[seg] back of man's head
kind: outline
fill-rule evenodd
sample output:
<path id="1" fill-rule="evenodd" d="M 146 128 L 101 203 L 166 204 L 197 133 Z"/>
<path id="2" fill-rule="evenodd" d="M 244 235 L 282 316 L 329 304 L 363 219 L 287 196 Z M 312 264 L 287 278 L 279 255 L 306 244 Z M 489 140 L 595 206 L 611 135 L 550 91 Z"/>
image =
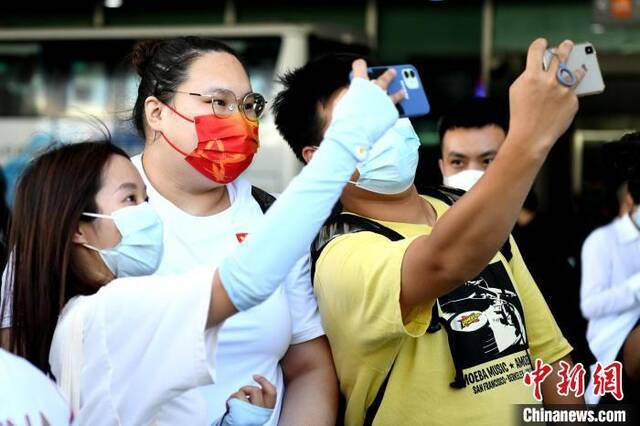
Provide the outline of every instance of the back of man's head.
<path id="1" fill-rule="evenodd" d="M 502 129 L 506 135 L 508 128 L 508 112 L 506 107 L 498 101 L 488 98 L 472 97 L 474 98 L 467 98 L 455 104 L 451 110 L 441 118 L 438 126 L 439 138 L 441 145 L 446 131 L 457 128 L 481 128 L 487 126 L 494 125 Z"/>
<path id="2" fill-rule="evenodd" d="M 312 146 L 319 145 L 323 137 L 323 131 L 324 123 L 319 111 L 319 106 L 325 106 L 335 92 L 349 84 L 349 75 L 353 61 L 361 57 L 353 54 L 343 53 L 339 54 L 327 54 L 311 61 L 302 67 L 287 73 L 279 79 L 284 88 L 276 97 L 273 107 L 276 126 L 299 160 L 305 162 L 301 152 L 305 146 Z"/>

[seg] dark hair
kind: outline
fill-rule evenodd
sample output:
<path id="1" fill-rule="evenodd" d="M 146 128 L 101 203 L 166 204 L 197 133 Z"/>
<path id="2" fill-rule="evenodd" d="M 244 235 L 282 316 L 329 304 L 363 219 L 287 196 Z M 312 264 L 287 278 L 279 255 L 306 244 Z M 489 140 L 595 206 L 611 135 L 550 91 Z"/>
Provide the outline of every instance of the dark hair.
<path id="1" fill-rule="evenodd" d="M 604 144 L 602 148 L 602 161 L 603 165 L 607 171 L 605 178 L 610 188 L 618 189 L 622 184 L 626 182 L 628 191 L 633 200 L 634 204 L 640 204 L 640 132 L 631 132 L 624 135 L 618 140 Z"/>
<path id="2" fill-rule="evenodd" d="M 279 81 L 285 88 L 277 95 L 272 108 L 275 118 L 276 127 L 287 142 L 299 160 L 303 162 L 302 150 L 305 146 L 318 145 L 322 139 L 323 121 L 318 109 L 319 105 L 325 105 L 334 93 L 339 89 L 348 85 L 352 62 L 363 56 L 347 53 L 327 54 L 309 62 L 305 65 L 280 77 Z"/>
<path id="3" fill-rule="evenodd" d="M 449 130 L 455 128 L 481 128 L 488 125 L 495 125 L 499 127 L 507 134 L 509 117 L 506 106 L 493 99 L 475 97 L 465 99 L 459 102 L 446 114 L 439 121 L 438 128 L 441 151 L 442 151 L 442 143 L 445 133 Z"/>
<path id="4" fill-rule="evenodd" d="M 133 112 L 133 121 L 140 134 L 144 137 L 144 102 L 150 96 L 155 96 L 163 102 L 168 103 L 172 100 L 174 95 L 173 91 L 186 80 L 188 69 L 193 62 L 207 52 L 223 52 L 234 56 L 242 63 L 238 54 L 230 47 L 220 41 L 192 36 L 163 40 L 153 40 L 143 41 L 136 44 L 131 55 L 132 61 L 141 79 L 138 89 L 138 93 Z"/>
<path id="5" fill-rule="evenodd" d="M 81 212 L 97 212 L 95 197 L 101 187 L 104 168 L 112 156 L 119 155 L 128 158 L 124 151 L 109 142 L 87 142 L 58 146 L 33 160 L 22 174 L 16 191 L 13 216 L 10 227 L 10 275 L 7 279 L 2 310 L 10 308 L 12 320 L 10 335 L 10 349 L 18 355 L 24 357 L 45 373 L 49 373 L 48 359 L 51 342 L 59 314 L 67 301 L 75 295 L 94 294 L 102 283 L 90 282 L 82 266 L 74 259 L 72 237 L 81 220 L 93 220 L 81 216 Z M 8 297 L 12 297 L 12 304 L 7 303 Z"/>

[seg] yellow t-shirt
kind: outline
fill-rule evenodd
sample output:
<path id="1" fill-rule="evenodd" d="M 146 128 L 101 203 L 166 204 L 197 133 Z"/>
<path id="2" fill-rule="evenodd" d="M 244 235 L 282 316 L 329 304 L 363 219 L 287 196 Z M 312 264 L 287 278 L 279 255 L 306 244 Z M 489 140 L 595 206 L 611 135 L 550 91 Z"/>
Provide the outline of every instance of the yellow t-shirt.
<path id="1" fill-rule="evenodd" d="M 478 277 L 439 299 L 434 311 L 434 301 L 412 311 L 408 324 L 403 323 L 399 301 L 402 258 L 407 248 L 416 237 L 431 233 L 430 226 L 401 223 L 379 222 L 404 236 L 403 240 L 393 242 L 381 235 L 371 232 L 360 232 L 337 237 L 326 246 L 317 262 L 314 286 L 325 330 L 330 342 L 342 392 L 347 400 L 346 425 L 362 425 L 367 410 L 393 364 L 385 394 L 374 421 L 375 425 L 456 425 L 460 424 L 487 425 L 507 425 L 516 423 L 516 411 L 512 404 L 536 404 L 530 387 L 524 385 L 522 378 L 531 368 L 529 361 L 539 358 L 548 363 L 556 362 L 571 352 L 572 348 L 563 336 L 521 257 L 515 242 L 511 239 L 512 259 L 508 262 L 499 252 Z M 439 219 L 449 207 L 437 199 L 425 197 L 435 207 Z M 439 318 L 440 330 L 427 333 L 433 310 Z M 457 370 L 466 386 L 462 388 L 451 387 Z"/>

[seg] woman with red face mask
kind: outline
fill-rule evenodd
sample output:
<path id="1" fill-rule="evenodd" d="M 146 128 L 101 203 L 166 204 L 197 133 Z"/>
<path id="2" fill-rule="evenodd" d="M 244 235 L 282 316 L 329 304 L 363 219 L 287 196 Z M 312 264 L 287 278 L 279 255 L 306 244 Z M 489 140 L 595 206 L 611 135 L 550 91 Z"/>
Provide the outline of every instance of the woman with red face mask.
<path id="1" fill-rule="evenodd" d="M 258 122 L 266 107 L 264 96 L 253 92 L 247 72 L 235 51 L 220 42 L 193 37 L 184 37 L 170 40 L 142 42 L 133 49 L 132 60 L 141 78 L 133 115 L 135 125 L 145 139 L 144 152 L 131 159 L 145 181 L 151 204 L 161 217 L 164 227 L 164 254 L 156 275 L 182 273 L 200 265 L 209 265 L 237 247 L 260 226 L 269 195 L 256 189 L 240 175 L 248 168 L 259 147 Z M 276 385 L 279 394 L 275 412 L 269 424 L 335 424 L 337 384 L 330 354 L 311 288 L 307 261 L 304 257 L 297 263 L 279 289 L 265 303 L 227 320 L 220 330 L 216 361 L 226 366 L 218 373 L 218 383 L 183 395 L 184 403 L 208 414 L 209 420 L 219 418 L 227 396 L 251 379 L 253 374 L 260 374 Z"/>

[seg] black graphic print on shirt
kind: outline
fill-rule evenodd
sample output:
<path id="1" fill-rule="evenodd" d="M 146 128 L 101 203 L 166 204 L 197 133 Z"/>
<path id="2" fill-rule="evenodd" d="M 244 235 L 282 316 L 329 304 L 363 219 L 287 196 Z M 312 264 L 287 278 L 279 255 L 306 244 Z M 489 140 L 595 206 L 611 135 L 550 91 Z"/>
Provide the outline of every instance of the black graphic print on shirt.
<path id="1" fill-rule="evenodd" d="M 450 350 L 456 370 L 456 377 L 452 387 L 464 387 L 471 383 L 480 383 L 490 379 L 505 376 L 500 384 L 505 384 L 510 376 L 514 380 L 520 379 L 529 368 L 528 343 L 523 310 L 521 303 L 509 276 L 502 262 L 497 262 L 487 266 L 480 275 L 448 294 L 438 299 L 438 314 L 440 323 L 444 325 L 447 333 Z M 476 371 L 472 368 L 498 360 L 502 360 Z M 508 360 L 504 358 L 513 354 Z"/>

